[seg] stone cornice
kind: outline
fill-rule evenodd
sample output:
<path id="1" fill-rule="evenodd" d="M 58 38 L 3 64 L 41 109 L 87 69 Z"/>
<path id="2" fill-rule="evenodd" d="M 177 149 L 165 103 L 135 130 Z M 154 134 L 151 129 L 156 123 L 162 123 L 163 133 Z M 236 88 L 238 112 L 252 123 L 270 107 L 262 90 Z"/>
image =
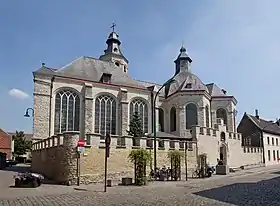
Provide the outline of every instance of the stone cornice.
<path id="1" fill-rule="evenodd" d="M 36 93 L 34 91 L 33 96 L 46 96 L 50 97 L 50 94 Z"/>

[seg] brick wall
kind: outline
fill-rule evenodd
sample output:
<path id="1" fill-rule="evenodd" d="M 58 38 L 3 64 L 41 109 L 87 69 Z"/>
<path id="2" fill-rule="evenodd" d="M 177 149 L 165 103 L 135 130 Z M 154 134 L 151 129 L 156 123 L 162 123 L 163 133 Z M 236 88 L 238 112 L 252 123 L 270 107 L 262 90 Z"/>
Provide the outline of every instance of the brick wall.
<path id="1" fill-rule="evenodd" d="M 12 137 L 4 131 L 1 128 L 0 130 L 0 152 L 6 153 L 7 154 L 7 158 L 10 159 L 12 156 Z"/>

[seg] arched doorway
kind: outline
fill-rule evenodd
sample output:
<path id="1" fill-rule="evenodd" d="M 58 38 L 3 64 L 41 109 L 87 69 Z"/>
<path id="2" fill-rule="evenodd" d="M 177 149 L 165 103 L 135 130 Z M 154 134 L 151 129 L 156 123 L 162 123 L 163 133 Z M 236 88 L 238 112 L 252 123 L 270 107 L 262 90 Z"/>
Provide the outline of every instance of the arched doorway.
<path id="1" fill-rule="evenodd" d="M 227 156 L 228 152 L 226 144 L 221 144 L 220 147 L 219 151 L 220 155 L 220 158 L 218 159 L 222 160 L 223 164 L 223 165 L 227 165 Z"/>

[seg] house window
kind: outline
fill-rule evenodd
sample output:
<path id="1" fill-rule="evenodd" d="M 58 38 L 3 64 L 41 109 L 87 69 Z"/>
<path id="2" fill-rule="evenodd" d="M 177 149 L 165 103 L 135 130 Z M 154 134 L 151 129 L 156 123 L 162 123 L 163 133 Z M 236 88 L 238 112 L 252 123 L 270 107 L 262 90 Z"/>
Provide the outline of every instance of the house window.
<path id="1" fill-rule="evenodd" d="M 134 99 L 130 104 L 130 120 L 132 120 L 133 115 L 137 112 L 141 119 L 143 132 L 146 133 L 148 132 L 148 106 L 143 100 L 139 99 Z"/>
<path id="2" fill-rule="evenodd" d="M 279 150 L 277 150 L 277 161 L 279 161 Z"/>
<path id="3" fill-rule="evenodd" d="M 270 150 L 268 150 L 268 161 L 271 161 L 271 157 Z"/>
<path id="4" fill-rule="evenodd" d="M 274 145 L 274 138 L 272 136 L 272 145 Z"/>
<path id="5" fill-rule="evenodd" d="M 276 138 L 276 144 L 278 147 L 278 138 Z"/>
<path id="6" fill-rule="evenodd" d="M 116 133 L 116 111 L 117 113 L 116 106 L 116 102 L 114 98 L 110 96 L 105 95 L 101 95 L 96 98 L 95 103 L 95 133 L 98 133 L 104 135 L 108 134 L 115 135 Z"/>
<path id="7" fill-rule="evenodd" d="M 80 110 L 80 99 L 78 94 L 72 91 L 68 90 L 61 90 L 56 94 L 55 99 L 55 106 L 54 133 L 56 134 L 61 133 L 67 131 L 79 131 Z"/>
<path id="8" fill-rule="evenodd" d="M 273 151 L 273 159 L 275 162 L 276 158 L 276 154 L 274 149 Z"/>
<path id="9" fill-rule="evenodd" d="M 267 138 L 267 144 L 269 145 L 270 144 L 270 140 L 268 136 Z"/>

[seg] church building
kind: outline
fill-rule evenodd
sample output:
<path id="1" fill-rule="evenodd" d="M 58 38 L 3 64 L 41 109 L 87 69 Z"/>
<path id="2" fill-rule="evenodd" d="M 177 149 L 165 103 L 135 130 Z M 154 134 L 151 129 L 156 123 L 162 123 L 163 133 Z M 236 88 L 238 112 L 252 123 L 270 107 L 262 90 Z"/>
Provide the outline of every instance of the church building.
<path id="1" fill-rule="evenodd" d="M 43 139 L 67 131 L 80 131 L 81 139 L 88 134 L 103 136 L 108 133 L 113 137 L 128 136 L 127 132 L 132 115 L 137 111 L 140 116 L 144 133 L 149 134 L 153 133 L 153 115 L 156 111 L 157 132 L 162 134 L 169 135 L 192 141 L 197 141 L 200 152 L 209 154 L 209 160 L 215 163 L 217 158 L 227 158 L 229 164 L 232 157 L 236 160 L 234 165 L 238 165 L 239 156 L 233 153 L 243 153 L 240 139 L 236 138 L 236 142 L 232 143 L 236 149 L 231 149 L 227 138 L 240 136 L 236 132 L 236 108 L 237 100 L 214 83 L 204 84 L 190 69 L 192 60 L 183 46 L 178 50 L 179 54 L 174 62 L 174 75 L 170 84 L 166 84 L 160 92 L 155 101 L 156 108 L 154 112 L 153 102 L 157 92 L 162 85 L 150 82 L 139 81 L 130 76 L 129 71 L 133 69 L 129 67 L 129 61 L 122 52 L 119 36 L 113 29 L 106 41 L 107 47 L 99 58 L 83 56 L 61 68 L 55 69 L 43 64 L 41 68 L 33 73 L 34 77 L 34 137 Z M 195 126 L 200 128 L 200 132 L 196 132 Z M 213 146 L 209 146 L 210 139 Z"/>

